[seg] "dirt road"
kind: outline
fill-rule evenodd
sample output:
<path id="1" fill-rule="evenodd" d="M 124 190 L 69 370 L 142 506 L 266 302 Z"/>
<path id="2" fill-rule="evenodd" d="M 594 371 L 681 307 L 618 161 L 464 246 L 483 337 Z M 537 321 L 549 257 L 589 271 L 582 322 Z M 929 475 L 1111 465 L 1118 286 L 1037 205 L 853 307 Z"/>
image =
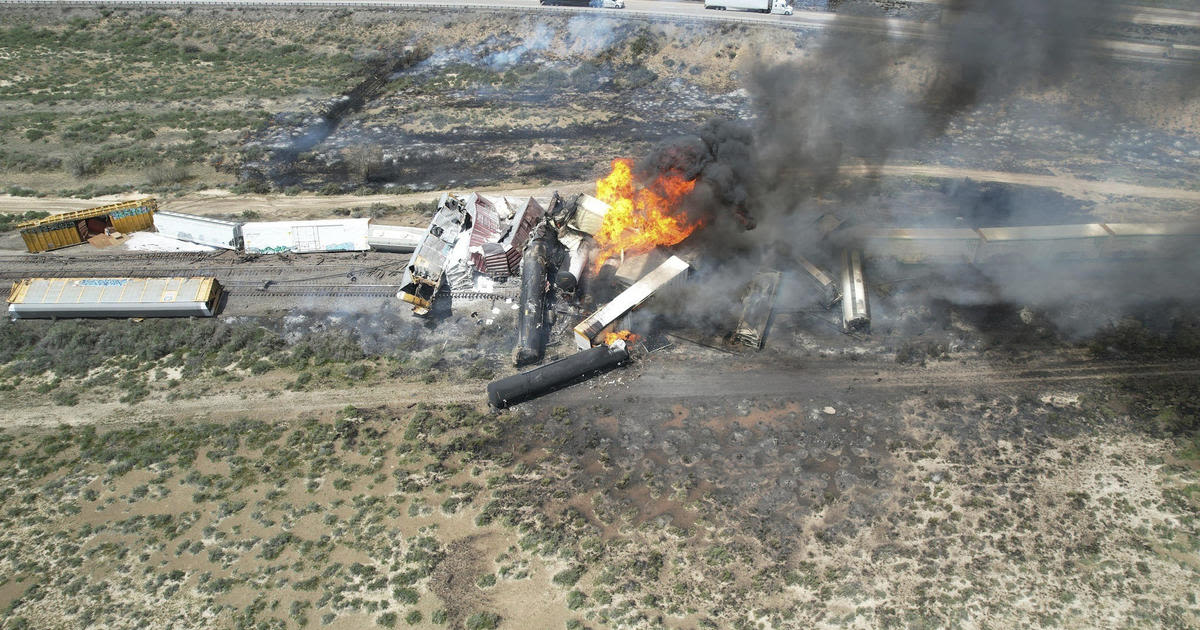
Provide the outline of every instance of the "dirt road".
<path id="1" fill-rule="evenodd" d="M 853 177 L 880 175 L 898 177 L 919 176 L 996 182 L 1016 185 L 1051 188 L 1071 197 L 1093 201 L 1104 201 L 1111 197 L 1123 197 L 1191 201 L 1200 201 L 1200 190 L 1149 186 L 1115 180 L 1090 180 L 1064 175 L 1041 175 L 929 165 L 892 164 L 877 168 L 849 164 L 841 169 L 844 176 Z M 264 219 L 297 218 L 329 212 L 336 208 L 367 206 L 376 203 L 400 206 L 436 201 L 444 191 L 369 196 L 341 195 L 326 196 L 235 195 L 219 189 L 192 193 L 180 197 L 160 199 L 160 207 L 164 210 L 207 215 L 236 215 L 248 210 L 256 212 Z M 36 198 L 0 196 L 0 212 L 19 212 L 39 210 L 55 213 L 82 209 L 144 196 L 137 193 L 84 200 L 67 198 Z M 482 188 L 477 192 L 516 196 L 547 196 L 556 190 L 565 195 L 594 191 L 594 183 L 589 181 L 556 182 L 543 187 L 529 188 L 514 184 Z"/>
<path id="2" fill-rule="evenodd" d="M 653 358 L 595 380 L 542 397 L 536 404 L 544 406 L 573 406 L 618 400 L 634 403 L 659 404 L 716 402 L 734 399 L 773 399 L 825 401 L 867 399 L 872 401 L 930 394 L 949 396 L 980 393 L 991 395 L 1090 387 L 1129 379 L 1151 380 L 1200 375 L 1200 362 L 1177 361 L 1156 363 L 1096 361 L 1063 357 L 1050 360 L 995 364 L 981 358 L 934 363 L 926 367 L 904 366 L 887 359 L 812 359 L 786 365 L 766 366 L 750 359 L 704 362 Z"/>

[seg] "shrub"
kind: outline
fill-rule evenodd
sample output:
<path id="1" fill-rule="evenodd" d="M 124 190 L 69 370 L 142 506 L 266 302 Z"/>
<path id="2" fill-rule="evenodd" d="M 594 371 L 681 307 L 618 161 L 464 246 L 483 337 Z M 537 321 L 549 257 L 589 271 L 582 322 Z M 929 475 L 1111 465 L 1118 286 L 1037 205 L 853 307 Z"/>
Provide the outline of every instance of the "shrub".
<path id="1" fill-rule="evenodd" d="M 394 628 L 397 621 L 397 614 L 393 612 L 388 612 L 379 616 L 376 621 L 378 625 L 389 628 Z"/>
<path id="2" fill-rule="evenodd" d="M 500 616 L 494 613 L 488 612 L 479 612 L 470 616 L 465 623 L 468 630 L 495 630 L 498 626 L 501 620 Z"/>
<path id="3" fill-rule="evenodd" d="M 405 621 L 410 625 L 416 625 L 420 623 L 423 619 L 422 613 L 418 610 L 411 610 L 405 618 Z"/>
<path id="4" fill-rule="evenodd" d="M 582 566 L 578 566 L 573 568 L 562 571 L 553 576 L 552 581 L 556 584 L 566 587 L 574 586 L 582 576 L 586 569 Z"/>
<path id="5" fill-rule="evenodd" d="M 397 601 L 403 604 L 412 605 L 417 603 L 419 599 L 419 594 L 414 589 L 406 587 L 398 587 L 393 590 L 393 595 Z"/>

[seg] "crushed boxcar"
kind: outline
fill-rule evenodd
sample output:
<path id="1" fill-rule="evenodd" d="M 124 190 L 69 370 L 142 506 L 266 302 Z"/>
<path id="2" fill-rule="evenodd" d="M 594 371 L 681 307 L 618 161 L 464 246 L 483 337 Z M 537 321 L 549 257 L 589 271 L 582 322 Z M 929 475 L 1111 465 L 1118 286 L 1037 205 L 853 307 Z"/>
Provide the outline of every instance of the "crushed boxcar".
<path id="1" fill-rule="evenodd" d="M 185 317 L 215 315 L 223 291 L 220 283 L 213 277 L 172 277 L 168 278 L 28 278 L 14 282 L 8 298 L 8 313 L 14 319 L 55 318 Z"/>
<path id="2" fill-rule="evenodd" d="M 154 222 L 153 218 L 158 204 L 153 197 L 135 200 L 64 213 L 18 224 L 19 232 L 29 252 L 37 253 L 85 243 L 92 236 L 104 234 L 108 227 L 123 233 L 129 233 L 150 228 Z"/>
<path id="3" fill-rule="evenodd" d="M 795 258 L 818 289 L 820 297 L 819 302 L 825 308 L 831 308 L 841 297 L 837 284 L 829 274 L 806 258 L 797 254 Z"/>
<path id="4" fill-rule="evenodd" d="M 421 242 L 414 251 L 406 268 L 397 297 L 413 305 L 413 312 L 418 315 L 425 315 L 429 313 L 435 297 L 443 283 L 447 263 L 461 234 L 471 229 L 473 217 L 463 199 L 444 193 L 438 204 L 438 208 Z"/>

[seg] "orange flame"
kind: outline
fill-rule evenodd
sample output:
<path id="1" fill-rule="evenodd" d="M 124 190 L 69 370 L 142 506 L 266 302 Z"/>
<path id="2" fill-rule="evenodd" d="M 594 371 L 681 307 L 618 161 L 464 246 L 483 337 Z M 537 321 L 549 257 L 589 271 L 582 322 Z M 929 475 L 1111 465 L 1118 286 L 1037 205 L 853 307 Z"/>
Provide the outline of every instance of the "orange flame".
<path id="1" fill-rule="evenodd" d="M 637 335 L 627 330 L 623 330 L 616 332 L 610 332 L 605 334 L 604 343 L 606 345 L 610 345 L 619 340 L 623 340 L 630 344 L 635 342 L 639 339 Z"/>
<path id="2" fill-rule="evenodd" d="M 631 169 L 632 160 L 625 158 L 613 159 L 611 173 L 597 182 L 596 197 L 610 205 L 611 209 L 606 215 L 599 230 L 594 236 L 600 248 L 594 263 L 594 269 L 599 269 L 609 257 L 619 252 L 638 253 L 648 251 L 659 245 L 674 245 L 684 240 L 699 226 L 700 222 L 689 222 L 679 211 L 682 198 L 693 190 L 696 183 L 673 174 L 660 174 L 648 188 L 635 188 Z"/>

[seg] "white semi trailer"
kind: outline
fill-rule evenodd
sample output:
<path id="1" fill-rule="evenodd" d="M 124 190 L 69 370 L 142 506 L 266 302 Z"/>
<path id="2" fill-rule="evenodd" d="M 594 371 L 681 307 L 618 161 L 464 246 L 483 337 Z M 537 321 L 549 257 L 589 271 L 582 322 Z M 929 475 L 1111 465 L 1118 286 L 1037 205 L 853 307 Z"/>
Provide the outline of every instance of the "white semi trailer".
<path id="1" fill-rule="evenodd" d="M 705 9 L 724 10 L 731 9 L 753 11 L 763 13 L 774 13 L 786 15 L 792 15 L 793 7 L 784 0 L 705 0 Z"/>

